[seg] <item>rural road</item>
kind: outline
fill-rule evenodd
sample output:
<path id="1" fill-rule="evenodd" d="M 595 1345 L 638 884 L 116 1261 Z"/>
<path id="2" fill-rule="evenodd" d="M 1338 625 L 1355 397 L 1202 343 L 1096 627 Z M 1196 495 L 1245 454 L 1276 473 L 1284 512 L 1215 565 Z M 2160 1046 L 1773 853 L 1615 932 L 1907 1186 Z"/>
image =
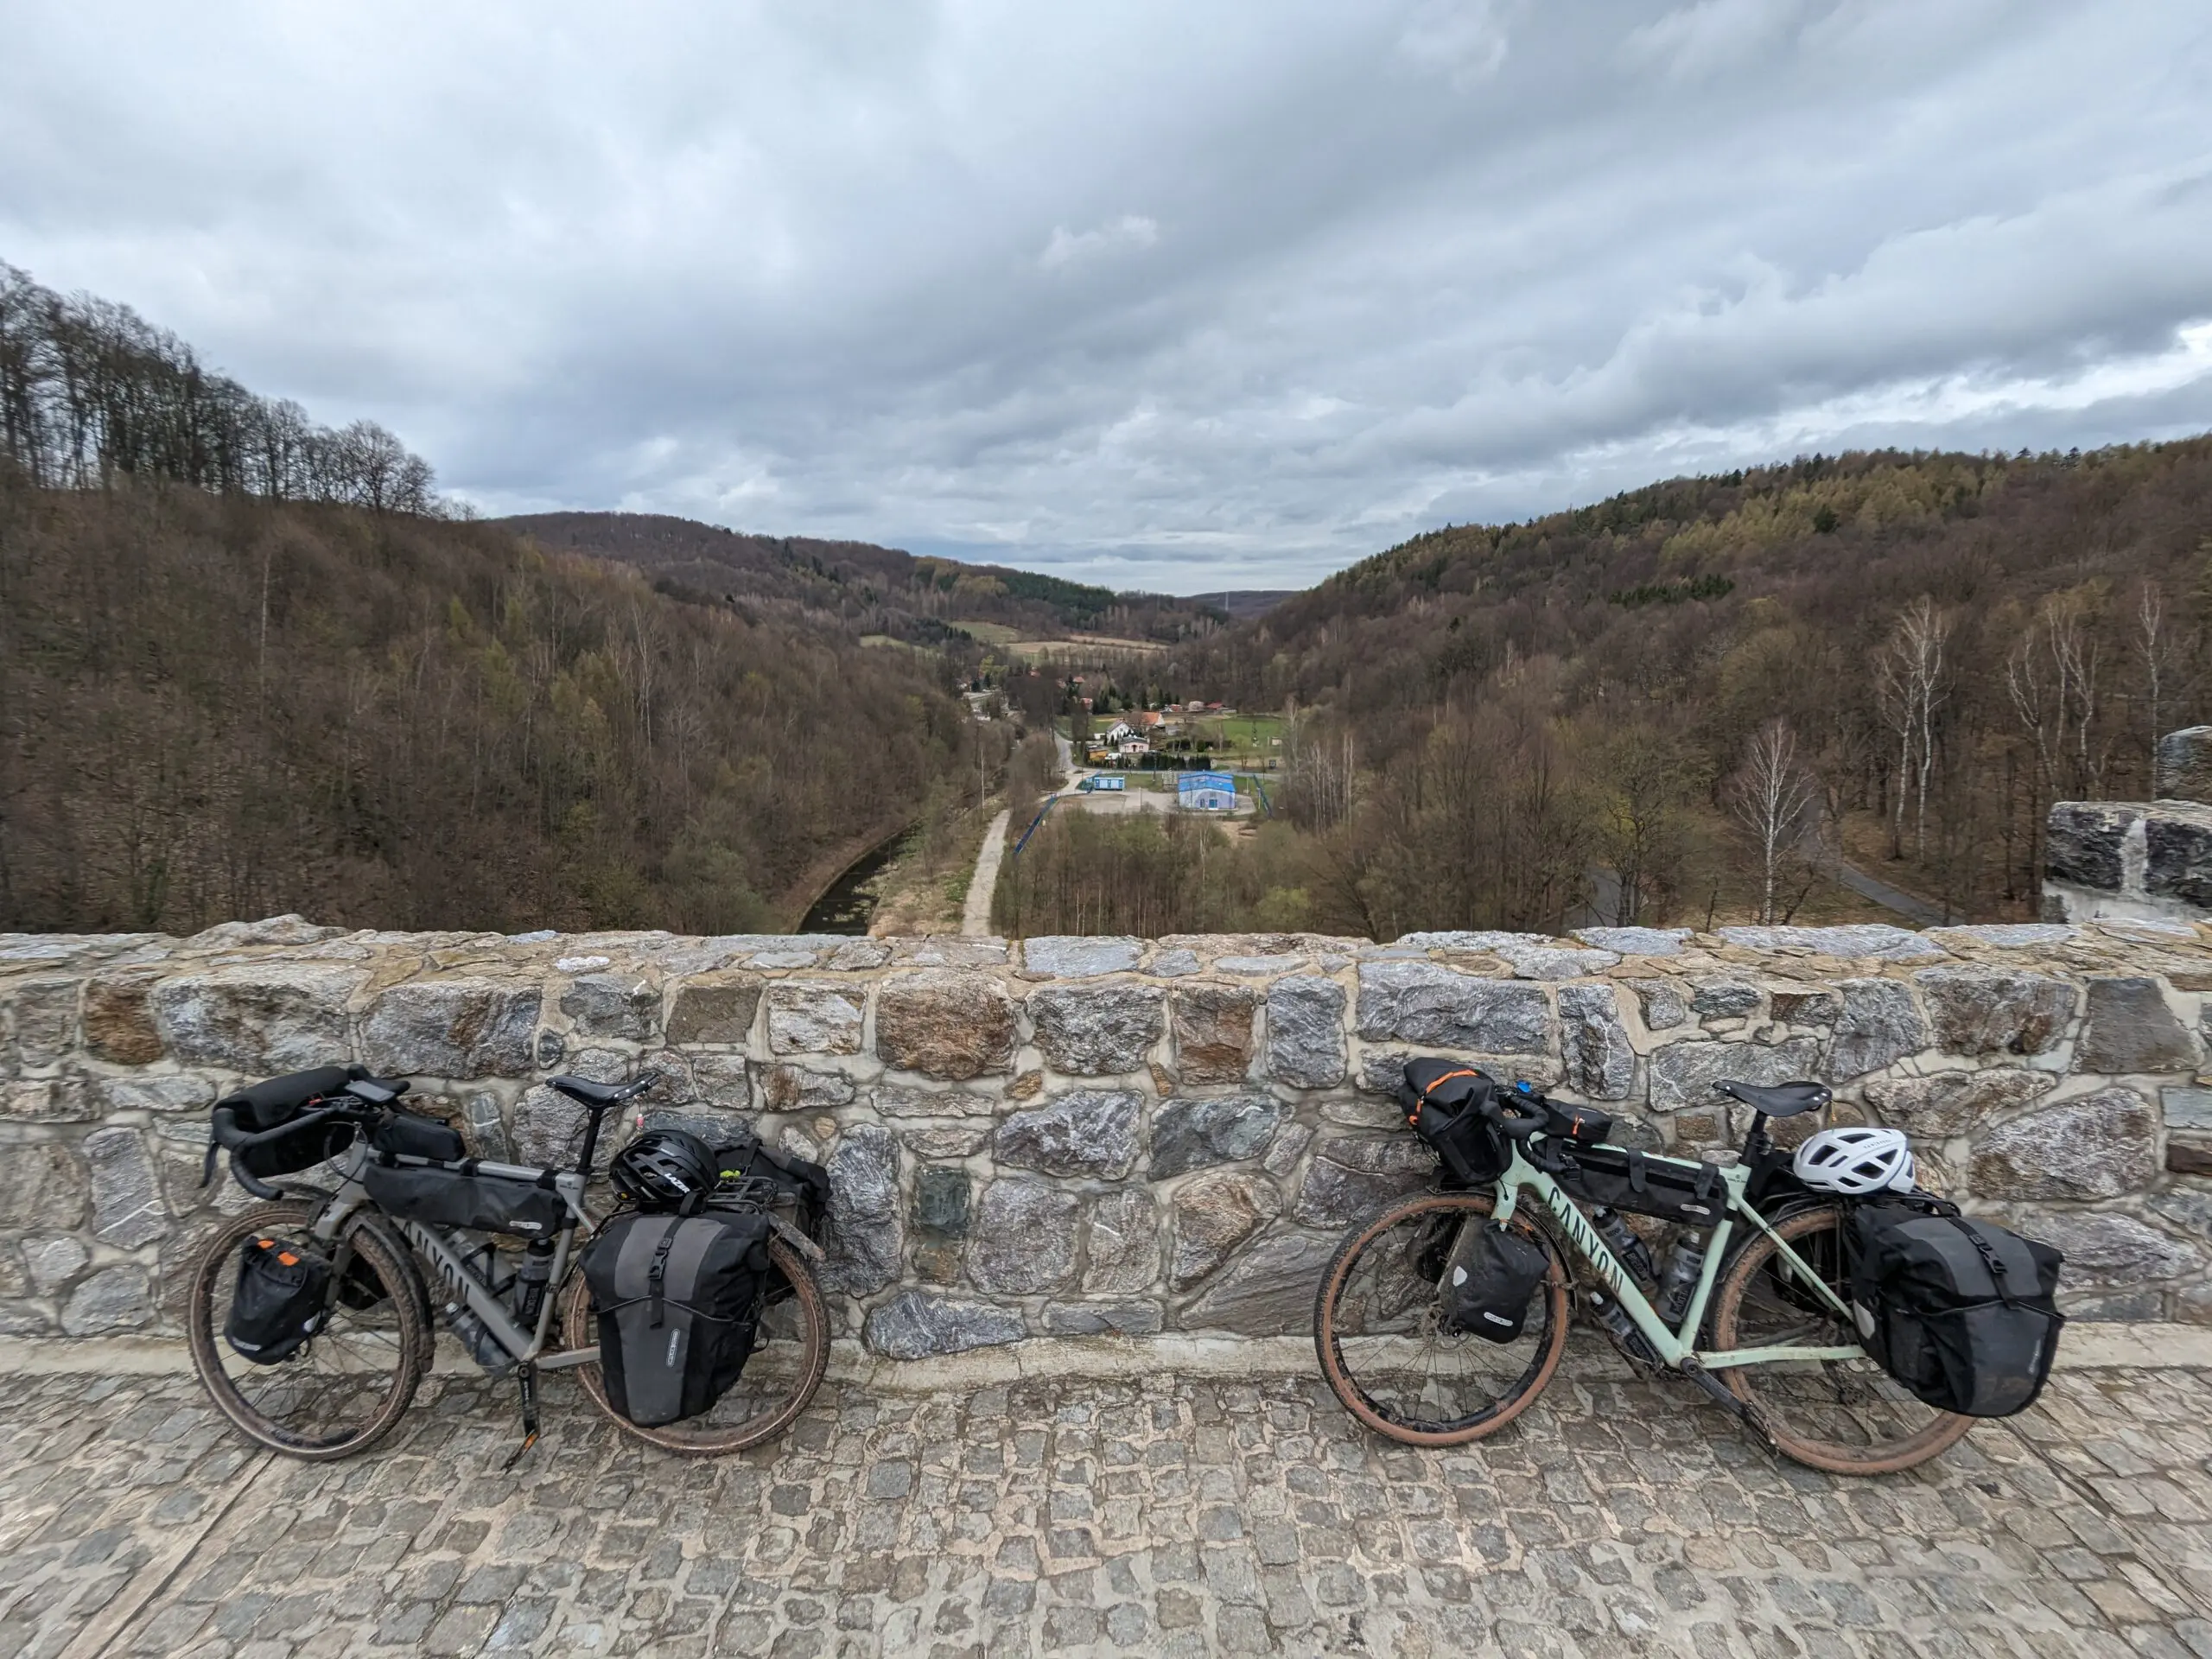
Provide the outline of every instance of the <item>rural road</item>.
<path id="1" fill-rule="evenodd" d="M 991 934 L 990 910 L 1007 840 L 1009 814 L 1003 810 L 995 816 L 987 830 L 966 895 L 961 931 L 963 937 L 988 937 Z"/>
<path id="2" fill-rule="evenodd" d="M 1833 873 L 1838 882 L 1859 895 L 1910 919 L 1916 926 L 1944 925 L 1950 918 L 1942 911 L 1872 876 L 1839 859 L 1834 862 Z"/>

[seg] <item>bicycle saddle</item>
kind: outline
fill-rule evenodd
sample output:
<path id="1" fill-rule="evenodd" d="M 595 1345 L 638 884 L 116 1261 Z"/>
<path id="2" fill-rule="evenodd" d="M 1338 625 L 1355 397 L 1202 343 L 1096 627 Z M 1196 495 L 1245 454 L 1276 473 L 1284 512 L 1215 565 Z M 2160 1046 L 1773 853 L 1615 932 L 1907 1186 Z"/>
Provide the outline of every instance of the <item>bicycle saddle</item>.
<path id="1" fill-rule="evenodd" d="M 1732 1096 L 1772 1118 L 1789 1117 L 1824 1107 L 1832 1098 L 1829 1088 L 1813 1081 L 1796 1081 L 1771 1086 L 1761 1086 L 1727 1078 L 1714 1082 L 1713 1091 Z"/>
<path id="2" fill-rule="evenodd" d="M 550 1087 L 590 1107 L 604 1109 L 641 1091 L 639 1084 L 604 1084 L 572 1075 L 560 1075 L 547 1079 Z"/>

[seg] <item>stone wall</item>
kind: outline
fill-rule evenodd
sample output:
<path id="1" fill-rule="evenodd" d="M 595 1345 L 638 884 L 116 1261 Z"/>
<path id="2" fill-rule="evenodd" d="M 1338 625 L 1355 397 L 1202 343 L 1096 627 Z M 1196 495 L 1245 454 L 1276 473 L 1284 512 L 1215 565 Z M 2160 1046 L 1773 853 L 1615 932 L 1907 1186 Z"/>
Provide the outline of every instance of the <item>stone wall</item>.
<path id="1" fill-rule="evenodd" d="M 1319 1272 L 1349 1222 L 1432 1176 L 1429 1154 L 1401 1124 L 1385 1092 L 1408 1054 L 1448 1053 L 1616 1110 L 1627 1143 L 1689 1152 L 1730 1143 L 1745 1126 L 1709 1093 L 1713 1078 L 1823 1077 L 1837 1088 L 1834 1119 L 1891 1122 L 1914 1135 L 1929 1184 L 2058 1243 L 2070 1255 L 2068 1301 L 2082 1316 L 2212 1321 L 2212 1088 L 2198 1078 L 2212 995 L 2212 931 L 2165 922 L 1942 929 L 1589 930 L 1570 942 L 1516 934 L 1418 934 L 1390 945 L 1308 936 L 1033 941 L 343 933 L 289 918 L 170 938 L 0 936 L 0 1334 L 41 1337 L 175 1332 L 188 1262 L 217 1214 L 250 1202 L 233 1184 L 197 1187 L 208 1103 L 242 1081 L 347 1057 L 416 1079 L 416 1102 L 455 1117 L 480 1155 L 557 1160 L 575 1139 L 581 1115 L 542 1079 L 561 1070 L 617 1081 L 650 1066 L 668 1078 L 650 1114 L 709 1130 L 739 1121 L 830 1167 L 836 1188 L 829 1278 L 843 1330 L 898 1357 L 1039 1336 L 1170 1332 L 1270 1334 L 1304 1328 Z"/>
<path id="2" fill-rule="evenodd" d="M 2168 734 L 2158 745 L 2152 802 L 2062 802 L 2053 804 L 2047 818 L 2042 910 L 2046 919 L 2063 923 L 2116 918 L 2160 919 L 2192 923 L 2212 920 L 2212 727 L 2194 727 Z"/>

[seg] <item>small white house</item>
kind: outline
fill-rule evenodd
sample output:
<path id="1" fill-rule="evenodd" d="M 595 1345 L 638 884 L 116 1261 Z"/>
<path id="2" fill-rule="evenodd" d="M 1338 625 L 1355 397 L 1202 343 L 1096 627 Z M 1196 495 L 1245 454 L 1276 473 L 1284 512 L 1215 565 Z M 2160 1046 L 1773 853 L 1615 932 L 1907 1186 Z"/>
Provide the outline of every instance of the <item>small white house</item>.
<path id="1" fill-rule="evenodd" d="M 1132 735 L 1132 728 L 1125 721 L 1117 721 L 1103 734 L 1102 741 L 1108 745 L 1119 744 Z"/>

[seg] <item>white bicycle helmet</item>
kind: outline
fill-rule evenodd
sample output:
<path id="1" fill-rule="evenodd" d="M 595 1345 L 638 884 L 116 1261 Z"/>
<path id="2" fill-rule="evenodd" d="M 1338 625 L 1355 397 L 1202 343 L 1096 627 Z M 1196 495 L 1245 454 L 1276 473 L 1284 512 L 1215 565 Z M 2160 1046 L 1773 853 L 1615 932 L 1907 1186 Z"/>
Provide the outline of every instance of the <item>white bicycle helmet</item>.
<path id="1" fill-rule="evenodd" d="M 1915 1160 L 1905 1133 L 1894 1128 L 1851 1125 L 1827 1129 L 1810 1136 L 1796 1152 L 1792 1164 L 1794 1174 L 1808 1186 L 1849 1196 L 1860 1196 L 1883 1190 L 1910 1192 L 1915 1185 Z"/>

